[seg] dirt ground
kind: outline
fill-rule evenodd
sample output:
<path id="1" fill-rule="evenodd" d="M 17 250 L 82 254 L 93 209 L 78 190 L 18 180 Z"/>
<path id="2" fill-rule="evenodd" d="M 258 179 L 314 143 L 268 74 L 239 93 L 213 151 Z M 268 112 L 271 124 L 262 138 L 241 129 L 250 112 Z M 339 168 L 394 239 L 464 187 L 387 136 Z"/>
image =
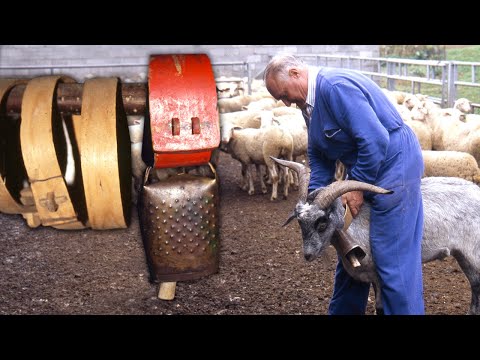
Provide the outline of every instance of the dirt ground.
<path id="1" fill-rule="evenodd" d="M 136 211 L 133 207 L 131 226 L 127 229 L 104 231 L 85 230 L 79 231 L 64 231 L 46 227 L 30 229 L 21 216 L 0 214 L 0 314 L 256 314 L 326 314 L 332 288 L 336 260 L 335 251 L 331 247 L 322 259 L 307 264 L 302 255 L 300 229 L 295 221 L 284 228 L 280 227 L 296 202 L 297 192 L 292 192 L 288 200 L 269 201 L 270 194 L 264 195 L 257 189 L 256 194 L 251 197 L 239 188 L 240 165 L 225 154 L 221 154 L 218 169 L 221 196 L 220 261 L 218 273 L 196 280 L 177 282 L 175 300 L 163 301 L 157 298 L 158 286 L 149 282 L 148 270 Z M 452 257 L 424 265 L 424 293 L 427 314 L 463 315 L 467 313 L 470 301 L 470 287 L 464 275 Z M 373 295 L 372 291 L 366 314 L 374 314 Z"/>

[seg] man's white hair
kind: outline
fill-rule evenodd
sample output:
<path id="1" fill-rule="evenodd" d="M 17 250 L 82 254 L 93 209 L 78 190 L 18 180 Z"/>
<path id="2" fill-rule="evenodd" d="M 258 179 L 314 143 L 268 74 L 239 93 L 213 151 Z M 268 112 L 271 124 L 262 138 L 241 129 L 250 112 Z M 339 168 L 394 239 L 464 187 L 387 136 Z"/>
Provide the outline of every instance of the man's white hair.
<path id="1" fill-rule="evenodd" d="M 280 77 L 286 80 L 288 77 L 288 71 L 293 67 L 302 68 L 307 66 L 305 62 L 299 58 L 291 54 L 280 54 L 275 56 L 270 60 L 265 69 L 264 74 L 264 82 L 270 76 Z"/>

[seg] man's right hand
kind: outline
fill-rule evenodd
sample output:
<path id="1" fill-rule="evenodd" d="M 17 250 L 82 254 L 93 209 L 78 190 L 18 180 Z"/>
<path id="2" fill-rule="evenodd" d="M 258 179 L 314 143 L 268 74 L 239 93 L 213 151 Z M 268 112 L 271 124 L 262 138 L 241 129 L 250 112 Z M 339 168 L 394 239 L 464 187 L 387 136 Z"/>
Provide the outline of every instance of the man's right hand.
<path id="1" fill-rule="evenodd" d="M 353 218 L 355 218 L 359 212 L 361 207 L 363 203 L 363 192 L 361 191 L 352 191 L 342 195 L 342 203 L 343 205 L 348 204 L 349 207 L 351 211 Z"/>

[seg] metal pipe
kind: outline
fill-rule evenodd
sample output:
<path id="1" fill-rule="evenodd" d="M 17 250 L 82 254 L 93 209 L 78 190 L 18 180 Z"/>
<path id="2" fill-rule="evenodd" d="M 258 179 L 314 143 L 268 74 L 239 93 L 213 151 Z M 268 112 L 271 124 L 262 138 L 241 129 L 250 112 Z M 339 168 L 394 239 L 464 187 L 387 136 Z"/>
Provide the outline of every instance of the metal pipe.
<path id="1" fill-rule="evenodd" d="M 121 86 L 121 94 L 126 115 L 145 115 L 146 111 L 147 95 L 147 83 L 123 83 Z M 83 83 L 60 83 L 57 89 L 57 104 L 59 113 L 67 114 L 80 115 L 81 111 L 83 87 Z M 21 110 L 22 100 L 26 85 L 16 85 L 10 92 L 6 100 L 6 110 L 7 114 L 20 114 Z"/>

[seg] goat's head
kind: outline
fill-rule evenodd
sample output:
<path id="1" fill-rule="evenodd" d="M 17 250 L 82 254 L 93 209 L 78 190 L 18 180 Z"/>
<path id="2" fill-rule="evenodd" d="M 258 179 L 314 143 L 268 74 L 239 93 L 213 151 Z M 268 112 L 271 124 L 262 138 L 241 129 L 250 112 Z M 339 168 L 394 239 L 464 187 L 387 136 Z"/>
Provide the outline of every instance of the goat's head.
<path id="1" fill-rule="evenodd" d="M 270 157 L 275 161 L 281 165 L 286 166 L 298 173 L 299 181 L 299 198 L 294 210 L 283 226 L 286 225 L 295 218 L 297 219 L 302 232 L 304 256 L 307 261 L 311 261 L 317 258 L 328 245 L 335 231 L 343 228 L 344 222 L 341 202 L 338 198 L 345 193 L 352 191 L 371 191 L 377 193 L 387 194 L 392 192 L 370 184 L 351 180 L 339 181 L 333 183 L 326 187 L 317 189 L 308 194 L 308 187 L 310 175 L 310 169 L 300 163 L 278 159 Z"/>

